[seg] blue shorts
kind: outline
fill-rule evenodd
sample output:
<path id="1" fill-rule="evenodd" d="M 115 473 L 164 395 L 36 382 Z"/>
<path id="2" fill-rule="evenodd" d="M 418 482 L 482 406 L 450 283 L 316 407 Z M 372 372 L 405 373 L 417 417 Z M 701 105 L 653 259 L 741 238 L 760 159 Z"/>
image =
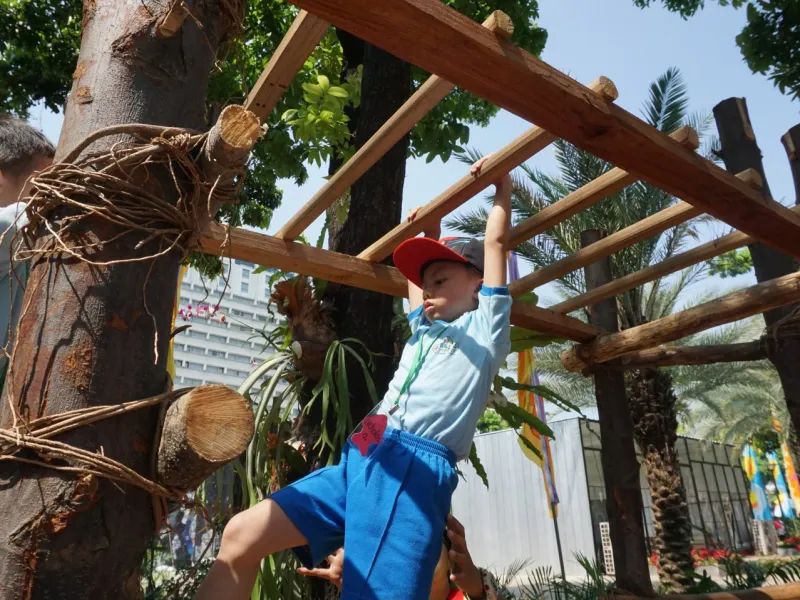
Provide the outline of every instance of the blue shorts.
<path id="1" fill-rule="evenodd" d="M 346 445 L 339 465 L 321 469 L 269 496 L 277 503 L 308 541 L 308 546 L 293 549 L 303 564 L 311 569 L 343 545 L 345 550 L 342 600 L 428 600 L 435 567 L 439 558 L 452 494 L 457 484 L 454 453 L 439 443 L 387 427 L 380 443 L 369 445 L 366 458 L 350 440 Z"/>

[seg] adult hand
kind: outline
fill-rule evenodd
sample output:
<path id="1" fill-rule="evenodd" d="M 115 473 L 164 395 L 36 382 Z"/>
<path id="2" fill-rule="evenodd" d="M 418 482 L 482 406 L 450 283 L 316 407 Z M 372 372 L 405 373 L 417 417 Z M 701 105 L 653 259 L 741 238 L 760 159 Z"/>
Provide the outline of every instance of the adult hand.
<path id="1" fill-rule="evenodd" d="M 449 556 L 451 563 L 451 580 L 459 586 L 471 599 L 476 600 L 485 597 L 482 575 L 480 571 L 473 562 L 467 547 L 464 527 L 456 518 L 450 515 L 447 521 L 447 535 L 451 542 L 451 548 L 449 552 Z"/>
<path id="2" fill-rule="evenodd" d="M 323 579 L 329 581 L 334 584 L 337 588 L 341 589 L 342 583 L 342 578 L 344 559 L 344 550 L 341 548 L 327 557 L 328 567 L 324 567 L 309 569 L 302 567 L 298 568 L 297 572 L 304 575 Z"/>

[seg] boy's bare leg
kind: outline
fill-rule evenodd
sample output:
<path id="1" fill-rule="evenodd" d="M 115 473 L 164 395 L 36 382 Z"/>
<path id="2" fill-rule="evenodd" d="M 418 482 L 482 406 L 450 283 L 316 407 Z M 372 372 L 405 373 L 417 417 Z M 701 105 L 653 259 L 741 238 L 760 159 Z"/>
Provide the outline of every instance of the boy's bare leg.
<path id="1" fill-rule="evenodd" d="M 284 549 L 307 544 L 307 541 L 282 510 L 274 501 L 267 499 L 255 506 L 234 516 L 224 529 L 220 551 L 206 578 L 198 590 L 195 600 L 247 600 L 250 596 L 262 559 L 269 555 Z"/>

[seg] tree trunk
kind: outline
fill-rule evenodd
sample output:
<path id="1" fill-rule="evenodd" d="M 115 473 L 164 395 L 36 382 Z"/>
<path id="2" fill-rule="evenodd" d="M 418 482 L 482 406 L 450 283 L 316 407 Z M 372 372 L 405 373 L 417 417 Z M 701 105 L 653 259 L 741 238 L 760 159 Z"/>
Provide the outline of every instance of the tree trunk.
<path id="1" fill-rule="evenodd" d="M 62 255 L 33 263 L 24 301 L 25 311 L 21 319 L 0 414 L 0 427 L 12 427 L 11 401 L 26 419 L 102 404 L 112 404 L 153 396 L 165 391 L 168 340 L 180 257 L 176 251 L 157 260 L 94 267 Z M 84 599 L 141 598 L 138 570 L 154 527 L 151 498 L 136 487 L 3 460 L 0 466 L 0 596 L 5 600 L 67 598 Z M 172 38 L 158 39 L 155 29 L 169 4 L 154 0 L 87 0 L 84 4 L 82 44 L 57 153 L 59 159 L 92 131 L 113 124 L 150 123 L 202 130 L 207 83 L 217 49 L 232 25 L 221 5 L 232 3 L 209 0 L 192 3 L 192 14 L 202 25 L 202 29 L 190 18 Z M 158 408 L 80 428 L 60 437 L 61 441 L 112 457 L 148 477 Z M 93 251 L 95 261 L 109 261 L 149 254 L 158 249 L 155 241 L 136 249 L 144 235 L 131 234 Z M 120 230 L 107 222 L 80 220 L 74 233 L 89 240 L 108 239 Z M 150 169 L 149 190 L 174 202 L 177 194 L 166 170 Z M 92 143 L 91 150 L 105 150 L 125 136 L 117 136 Z M 158 332 L 158 359 L 154 352 L 154 334 Z"/>
<path id="2" fill-rule="evenodd" d="M 400 222 L 408 140 L 407 135 L 373 166 L 351 189 L 346 216 L 342 223 L 337 222 L 335 209 L 329 213 L 330 240 L 329 247 L 334 251 L 352 255 L 358 253 Z M 374 378 L 379 397 L 386 391 L 394 369 L 393 299 L 385 295 L 331 283 L 326 288 L 326 299 L 332 303 L 335 326 L 340 338 L 353 337 L 363 341 L 370 350 L 381 355 L 376 357 Z M 411 72 L 409 64 L 371 45 L 363 43 L 363 62 L 361 100 L 356 119 L 352 120 L 356 147 L 363 145 L 410 96 Z M 357 422 L 373 407 L 360 367 L 354 364 L 348 369 L 353 419 Z M 360 49 L 342 41 L 346 51 L 346 62 L 357 59 Z M 349 62 L 345 68 L 355 68 Z"/>
<path id="3" fill-rule="evenodd" d="M 653 507 L 655 531 L 655 549 L 659 556 L 660 580 L 663 587 L 671 592 L 681 592 L 692 583 L 693 560 L 691 554 L 691 522 L 676 449 L 677 431 L 676 397 L 672 388 L 672 378 L 667 372 L 656 369 L 644 369 L 633 373 L 628 381 L 628 400 L 633 421 L 636 439 L 642 452 Z"/>
<path id="4" fill-rule="evenodd" d="M 606 494 L 606 502 L 612 542 L 617 587 L 637 595 L 647 596 L 653 594 L 652 584 L 650 580 L 642 518 L 643 508 L 640 490 L 640 468 L 635 451 L 632 422 L 626 401 L 626 392 L 623 372 L 609 370 L 601 367 L 594 372 L 595 393 L 599 417 L 601 440 L 601 456 Z M 589 322 L 612 332 L 618 331 L 616 299 L 612 297 L 589 308 Z M 612 279 L 610 257 L 584 267 L 587 291 L 596 288 Z M 581 234 L 582 246 L 587 246 L 601 239 L 603 234 L 596 230 L 587 230 Z"/>
<path id="5" fill-rule="evenodd" d="M 800 371 L 797 367 L 800 355 L 800 303 L 767 311 L 763 316 L 767 327 L 764 339 L 767 356 L 778 372 L 791 420 L 796 430 L 800 430 Z M 755 169 L 763 177 L 763 195 L 772 198 L 762 163 L 762 156 L 752 127 L 744 98 L 729 98 L 718 104 L 713 110 L 720 137 L 722 159 L 728 172 L 737 173 L 749 168 Z M 763 282 L 795 272 L 798 266 L 793 258 L 759 242 L 749 246 L 757 281 Z M 792 162 L 793 174 L 796 165 Z"/>

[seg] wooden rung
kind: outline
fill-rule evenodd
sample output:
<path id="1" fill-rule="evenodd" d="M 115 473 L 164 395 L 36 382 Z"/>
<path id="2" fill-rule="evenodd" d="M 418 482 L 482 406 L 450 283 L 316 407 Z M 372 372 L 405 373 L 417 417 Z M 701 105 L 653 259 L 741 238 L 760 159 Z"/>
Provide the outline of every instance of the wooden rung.
<path id="1" fill-rule="evenodd" d="M 296 240 L 308 226 L 341 196 L 384 155 L 407 134 L 443 99 L 454 89 L 454 85 L 434 75 L 429 78 L 384 124 L 326 183 L 275 235 L 281 239 Z M 484 23 L 484 27 L 504 37 L 509 37 L 513 32 L 513 25 L 509 17 L 500 11 L 495 11 Z"/>
<path id="2" fill-rule="evenodd" d="M 611 363 L 604 364 L 604 368 L 629 370 L 635 369 L 676 366 L 703 365 L 721 363 L 759 361 L 766 358 L 766 352 L 760 340 L 750 342 L 718 345 L 696 346 L 664 346 L 623 355 Z"/>
<path id="3" fill-rule="evenodd" d="M 652 322 L 617 333 L 602 336 L 588 344 L 575 346 L 562 354 L 562 364 L 567 370 L 581 372 L 593 365 L 606 362 L 623 355 L 668 343 L 702 331 L 800 301 L 800 272 L 777 278 L 676 313 Z"/>
<path id="4" fill-rule="evenodd" d="M 301 10 L 278 46 L 247 98 L 245 107 L 257 115 L 263 123 L 268 117 L 308 57 L 318 44 L 328 29 L 329 23 L 305 11 Z"/>
<path id="5" fill-rule="evenodd" d="M 684 148 L 634 115 L 615 105 L 602 101 L 583 86 L 530 54 L 491 34 L 472 21 L 436 0 L 291 0 L 297 4 L 372 44 L 447 80 L 626 170 L 678 197 L 690 199 L 698 208 L 792 256 L 800 258 L 800 218 L 778 203 L 765 197 L 723 170 Z"/>
<path id="6" fill-rule="evenodd" d="M 213 223 L 201 240 L 201 250 L 209 254 L 246 261 L 372 291 L 400 297 L 407 296 L 408 286 L 406 278 L 395 268 L 327 250 L 239 228 L 231 228 L 226 238 L 226 227 Z M 604 333 L 602 329 L 592 326 L 574 318 L 516 301 L 512 307 L 511 319 L 514 324 L 549 335 L 575 341 L 589 341 Z"/>
<path id="7" fill-rule="evenodd" d="M 741 232 L 735 232 L 701 245 L 685 252 L 674 255 L 663 261 L 636 272 L 623 276 L 586 293 L 566 300 L 549 308 L 557 312 L 566 314 L 583 307 L 595 304 L 607 298 L 621 294 L 634 288 L 667 276 L 683 269 L 702 262 L 752 243 L 757 243 L 756 239 Z M 793 207 L 793 212 L 800 215 L 800 207 Z"/>
<path id="8" fill-rule="evenodd" d="M 509 172 L 556 140 L 555 136 L 538 127 L 533 127 L 498 152 L 486 163 L 478 176 L 467 175 L 420 209 L 414 221 L 400 224 L 359 254 L 359 258 L 375 261 L 380 261 L 389 256 L 401 242 L 422 232 L 427 224 L 434 220 L 439 220 L 490 185 L 502 175 Z M 617 98 L 616 89 L 612 82 L 603 76 L 591 83 L 593 91 L 607 101 L 611 102 Z"/>
<path id="9" fill-rule="evenodd" d="M 680 202 L 579 250 L 574 254 L 534 271 L 510 284 L 509 288 L 514 296 L 518 295 L 559 278 L 564 275 L 594 262 L 627 247 L 654 236 L 674 226 L 700 215 L 700 210 L 685 202 Z"/>
<path id="10" fill-rule="evenodd" d="M 639 180 L 637 176 L 615 167 L 589 183 L 569 194 L 557 202 L 543 209 L 533 216 L 515 225 L 510 231 L 508 247 L 513 248 L 539 234 L 552 228 L 566 219 L 616 193 Z M 690 126 L 684 126 L 674 132 L 670 136 L 687 148 L 695 150 L 699 147 L 699 139 L 697 133 Z"/>

